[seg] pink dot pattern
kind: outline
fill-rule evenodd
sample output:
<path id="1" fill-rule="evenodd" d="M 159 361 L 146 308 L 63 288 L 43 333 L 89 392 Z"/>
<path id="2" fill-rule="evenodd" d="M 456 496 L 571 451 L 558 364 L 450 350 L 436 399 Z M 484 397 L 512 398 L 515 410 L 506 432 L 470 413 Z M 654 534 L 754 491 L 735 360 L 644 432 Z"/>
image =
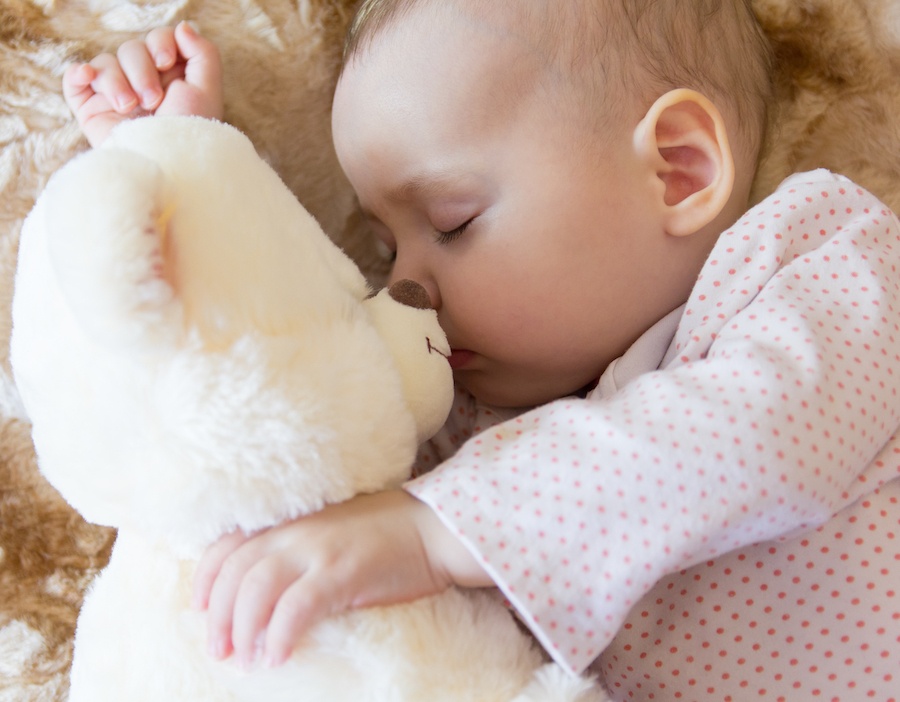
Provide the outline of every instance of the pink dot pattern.
<path id="1" fill-rule="evenodd" d="M 900 701 L 900 482 L 896 480 L 851 505 L 814 532 L 782 542 L 769 542 L 741 549 L 663 579 L 629 614 L 620 633 L 604 652 L 597 666 L 615 697 L 624 700 L 703 700 L 707 702 L 740 702 L 744 700 L 856 702 L 866 700 Z"/>
<path id="2" fill-rule="evenodd" d="M 430 506 L 480 560 L 525 623 L 556 662 L 577 673 L 592 665 L 617 699 L 870 699 L 889 700 L 900 658 L 900 624 L 896 599 L 900 441 L 893 437 L 900 423 L 900 224 L 875 197 L 842 178 L 820 171 L 794 177 L 721 236 L 698 279 L 665 359 L 611 394 L 562 399 L 514 417 L 460 397 L 445 430 L 420 452 L 420 476 L 406 487 Z"/>

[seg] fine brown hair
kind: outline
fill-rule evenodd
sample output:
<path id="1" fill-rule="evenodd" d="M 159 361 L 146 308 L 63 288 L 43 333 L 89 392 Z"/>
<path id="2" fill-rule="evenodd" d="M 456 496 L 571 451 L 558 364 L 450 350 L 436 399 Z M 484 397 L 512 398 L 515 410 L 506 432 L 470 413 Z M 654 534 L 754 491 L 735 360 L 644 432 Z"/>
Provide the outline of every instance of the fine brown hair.
<path id="1" fill-rule="evenodd" d="M 578 109 L 594 118 L 599 131 L 619 106 L 638 99 L 637 109 L 647 109 L 657 97 L 674 88 L 692 88 L 710 97 L 734 127 L 749 158 L 755 160 L 765 132 L 769 105 L 772 98 L 772 51 L 756 19 L 749 0 L 496 0 L 454 0 L 456 6 L 508 23 L 518 35 L 527 35 L 544 54 L 556 77 L 563 76 L 572 86 Z M 344 48 L 344 64 L 365 51 L 383 29 L 402 19 L 403 15 L 437 2 L 448 6 L 448 0 L 362 0 L 350 25 Z"/>

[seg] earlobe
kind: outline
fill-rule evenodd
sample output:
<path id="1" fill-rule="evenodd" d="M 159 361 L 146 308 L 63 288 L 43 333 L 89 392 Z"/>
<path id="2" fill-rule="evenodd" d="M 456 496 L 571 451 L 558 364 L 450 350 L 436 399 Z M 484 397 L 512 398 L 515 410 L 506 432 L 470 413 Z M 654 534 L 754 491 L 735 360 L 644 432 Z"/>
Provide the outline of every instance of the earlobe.
<path id="1" fill-rule="evenodd" d="M 694 90 L 678 89 L 666 93 L 655 101 L 634 131 L 635 146 L 639 155 L 650 169 L 658 185 L 667 233 L 676 236 L 685 236 L 697 232 L 715 219 L 723 210 L 731 196 L 734 183 L 734 162 L 722 116 L 712 102 Z"/>

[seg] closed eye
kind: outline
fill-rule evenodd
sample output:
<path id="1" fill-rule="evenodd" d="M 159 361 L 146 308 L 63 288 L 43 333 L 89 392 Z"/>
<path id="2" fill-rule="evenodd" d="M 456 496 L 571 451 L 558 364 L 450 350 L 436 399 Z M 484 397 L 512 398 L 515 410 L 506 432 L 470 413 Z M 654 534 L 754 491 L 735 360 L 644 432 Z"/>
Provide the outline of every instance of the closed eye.
<path id="1" fill-rule="evenodd" d="M 439 244 L 447 244 L 451 243 L 460 237 L 469 227 L 473 222 L 476 219 L 473 217 L 454 229 L 447 231 L 438 230 L 436 233 L 436 239 Z"/>

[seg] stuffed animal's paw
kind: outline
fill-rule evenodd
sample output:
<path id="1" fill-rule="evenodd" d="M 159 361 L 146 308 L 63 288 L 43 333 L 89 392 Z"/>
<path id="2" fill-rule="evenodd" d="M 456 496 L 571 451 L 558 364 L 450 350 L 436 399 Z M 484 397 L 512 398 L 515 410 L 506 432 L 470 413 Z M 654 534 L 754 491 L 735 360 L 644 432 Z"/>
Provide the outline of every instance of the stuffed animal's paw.
<path id="1" fill-rule="evenodd" d="M 50 184 L 45 195 L 47 248 L 58 282 L 74 314 L 88 335 L 99 343 L 146 348 L 179 332 L 180 309 L 167 278 L 167 233 L 173 206 L 172 198 L 165 192 L 165 180 L 159 168 L 143 156 L 124 150 L 102 149 L 87 153 L 67 164 Z"/>
<path id="2" fill-rule="evenodd" d="M 558 664 L 550 663 L 536 670 L 532 682 L 511 702 L 611 702 L 611 698 L 606 693 L 600 683 L 586 676 L 569 676 Z"/>

